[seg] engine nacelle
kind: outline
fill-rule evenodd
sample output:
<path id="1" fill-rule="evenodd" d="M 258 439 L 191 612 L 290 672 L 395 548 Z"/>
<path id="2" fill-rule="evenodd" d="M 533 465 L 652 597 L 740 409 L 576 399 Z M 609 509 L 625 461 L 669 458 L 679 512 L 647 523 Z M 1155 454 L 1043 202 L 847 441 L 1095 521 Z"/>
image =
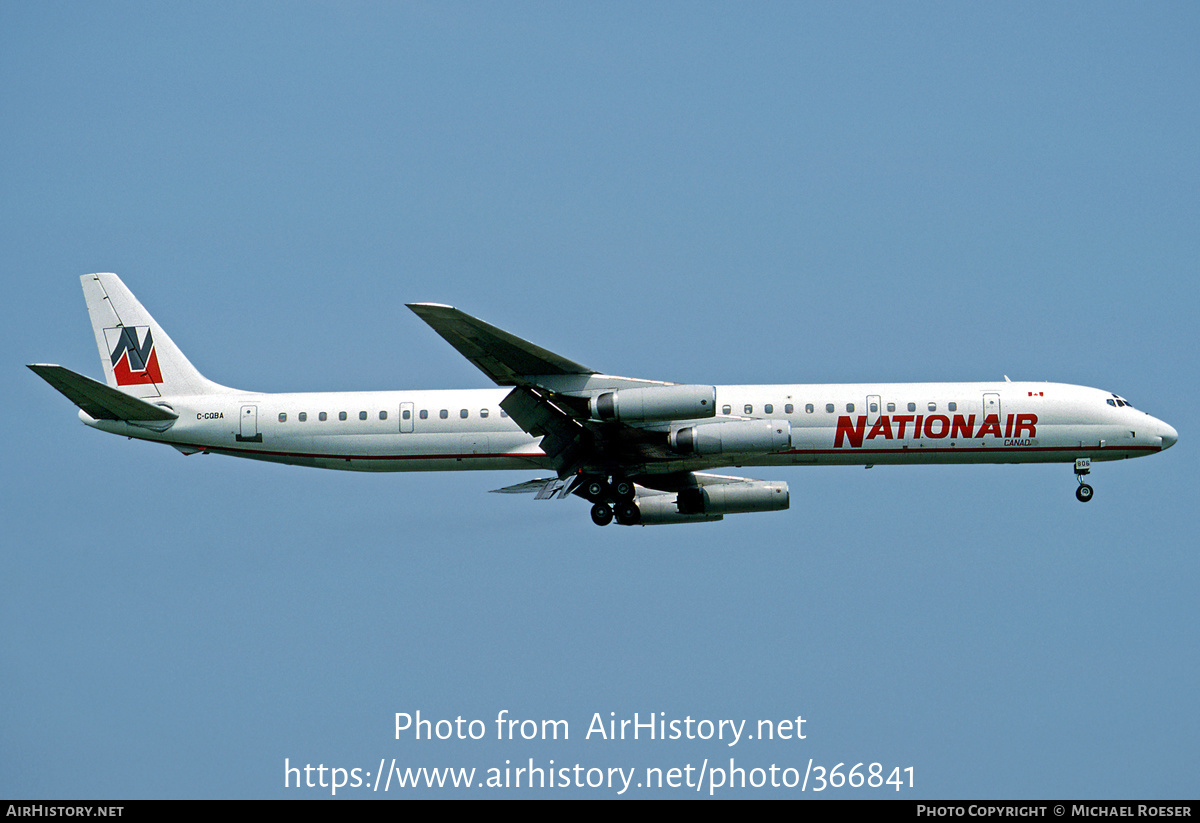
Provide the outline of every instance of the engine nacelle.
<path id="1" fill-rule="evenodd" d="M 677 524 L 683 523 L 719 521 L 723 519 L 722 515 L 684 514 L 679 511 L 676 495 L 670 494 L 648 496 L 639 496 L 636 501 L 640 512 L 639 525 Z"/>
<path id="2" fill-rule="evenodd" d="M 648 525 L 719 521 L 727 514 L 787 510 L 791 500 L 786 482 L 763 481 L 746 481 L 731 483 L 713 484 L 683 490 L 677 494 L 639 495 L 636 502 L 641 513 L 640 525 Z"/>
<path id="3" fill-rule="evenodd" d="M 745 481 L 734 483 L 713 484 L 682 490 L 677 497 L 677 507 L 681 514 L 722 515 L 727 514 L 787 510 L 791 504 L 787 483 L 779 481 Z"/>
<path id="4" fill-rule="evenodd" d="M 716 413 L 715 386 L 680 385 L 642 388 L 622 389 L 597 395 L 589 400 L 589 410 L 592 418 L 600 420 L 655 421 L 714 417 Z"/>
<path id="5" fill-rule="evenodd" d="M 713 455 L 740 453 L 760 453 L 780 451 L 790 448 L 791 442 L 790 422 L 786 420 L 753 420 L 709 423 L 686 427 L 670 433 L 669 444 L 672 449 L 682 454 Z"/>

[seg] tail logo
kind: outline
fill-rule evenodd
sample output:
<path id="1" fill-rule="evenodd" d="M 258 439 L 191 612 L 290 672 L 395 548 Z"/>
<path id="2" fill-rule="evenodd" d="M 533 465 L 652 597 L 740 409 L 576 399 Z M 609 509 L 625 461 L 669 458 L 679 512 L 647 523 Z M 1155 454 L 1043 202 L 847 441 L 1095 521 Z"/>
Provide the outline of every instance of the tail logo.
<path id="1" fill-rule="evenodd" d="M 118 386 L 146 384 L 159 384 L 163 382 L 150 327 L 126 327 L 122 326 L 104 330 L 111 354 L 111 361 Z"/>

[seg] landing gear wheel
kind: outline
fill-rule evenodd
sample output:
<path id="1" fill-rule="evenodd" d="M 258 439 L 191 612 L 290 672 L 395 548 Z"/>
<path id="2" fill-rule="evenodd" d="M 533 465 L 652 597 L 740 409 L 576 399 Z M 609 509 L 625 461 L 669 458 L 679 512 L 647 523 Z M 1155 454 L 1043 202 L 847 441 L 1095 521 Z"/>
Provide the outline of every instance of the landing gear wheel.
<path id="1" fill-rule="evenodd" d="M 614 511 L 606 502 L 599 502 L 594 505 L 591 510 L 591 516 L 594 523 L 599 526 L 605 526 L 611 523 L 614 518 Z"/>
<path id="2" fill-rule="evenodd" d="M 606 490 L 606 486 L 604 482 L 598 480 L 594 480 L 586 484 L 585 491 L 588 498 L 594 501 L 600 501 Z"/>
<path id="3" fill-rule="evenodd" d="M 627 503 L 632 501 L 636 495 L 636 491 L 633 483 L 627 480 L 621 479 L 614 481 L 611 487 L 612 493 L 619 502 Z"/>
<path id="4" fill-rule="evenodd" d="M 1091 501 L 1093 494 L 1093 490 L 1091 486 L 1084 482 L 1084 476 L 1090 473 L 1090 466 L 1091 462 L 1090 458 L 1077 458 L 1075 461 L 1074 469 L 1079 485 L 1076 492 L 1076 496 L 1079 501 L 1085 503 Z"/>
<path id="5" fill-rule="evenodd" d="M 632 526 L 640 523 L 641 515 L 639 507 L 633 502 L 618 503 L 615 514 L 616 522 L 620 525 Z"/>

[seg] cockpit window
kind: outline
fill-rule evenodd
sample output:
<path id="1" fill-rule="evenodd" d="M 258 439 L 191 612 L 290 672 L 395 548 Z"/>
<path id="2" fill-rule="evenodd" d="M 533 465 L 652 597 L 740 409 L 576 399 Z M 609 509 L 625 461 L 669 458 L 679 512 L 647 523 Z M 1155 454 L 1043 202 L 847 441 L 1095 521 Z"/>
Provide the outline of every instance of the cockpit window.
<path id="1" fill-rule="evenodd" d="M 1132 408 L 1132 405 L 1126 400 L 1115 394 L 1113 394 L 1111 399 L 1108 400 L 1109 405 L 1115 405 L 1119 407 L 1128 407 Z"/>

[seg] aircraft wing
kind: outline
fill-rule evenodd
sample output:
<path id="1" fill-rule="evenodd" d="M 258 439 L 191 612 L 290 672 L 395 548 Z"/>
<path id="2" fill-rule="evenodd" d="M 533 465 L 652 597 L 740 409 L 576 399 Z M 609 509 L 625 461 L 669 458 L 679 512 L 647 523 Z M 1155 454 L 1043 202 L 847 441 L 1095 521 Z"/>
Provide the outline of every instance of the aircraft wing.
<path id="1" fill-rule="evenodd" d="M 573 491 L 579 479 L 579 475 L 571 475 L 564 479 L 556 478 L 537 479 L 499 489 L 492 490 L 492 493 L 511 494 L 520 494 L 535 493 L 538 500 L 555 498 L 564 500 Z"/>
<path id="2" fill-rule="evenodd" d="M 646 485 L 638 490 L 641 496 L 665 495 L 682 491 L 736 484 L 760 483 L 764 482 L 748 478 L 703 472 L 674 472 L 639 479 Z M 492 493 L 511 494 L 523 494 L 536 493 L 536 499 L 564 498 L 575 488 L 577 477 L 573 475 L 565 480 L 557 478 L 541 478 L 502 488 L 492 490 Z"/>
<path id="3" fill-rule="evenodd" d="M 450 306 L 431 303 L 416 303 L 407 305 L 441 336 L 498 385 L 515 387 L 499 405 L 525 431 L 542 439 L 540 446 L 561 473 L 571 472 L 617 442 L 627 445 L 646 440 L 640 429 L 620 424 L 603 424 L 589 418 L 588 403 L 590 397 L 602 391 L 635 386 L 663 386 L 671 384 L 602 374 L 513 335 Z"/>
<path id="4" fill-rule="evenodd" d="M 498 385 L 514 387 L 499 405 L 525 432 L 541 439 L 540 446 L 562 478 L 573 472 L 639 474 L 647 464 L 678 458 L 668 447 L 667 429 L 670 419 L 689 419 L 715 416 L 715 388 L 683 385 L 603 374 L 533 344 L 449 306 L 430 303 L 414 303 L 408 307 Z M 648 411 L 640 404 L 650 391 L 661 402 L 665 391 L 677 402 L 666 414 L 660 408 Z M 627 399 L 624 412 L 617 412 L 617 394 Z"/>
<path id="5" fill-rule="evenodd" d="M 593 375 L 595 371 L 555 354 L 447 305 L 428 303 L 414 303 L 407 306 L 465 357 L 500 386 L 521 385 L 527 382 L 521 378 L 543 375 Z"/>
<path id="6" fill-rule="evenodd" d="M 163 422 L 176 420 L 178 415 L 169 409 L 150 403 L 58 365 L 48 364 L 30 364 L 28 367 L 94 419 L 148 422 Z"/>

